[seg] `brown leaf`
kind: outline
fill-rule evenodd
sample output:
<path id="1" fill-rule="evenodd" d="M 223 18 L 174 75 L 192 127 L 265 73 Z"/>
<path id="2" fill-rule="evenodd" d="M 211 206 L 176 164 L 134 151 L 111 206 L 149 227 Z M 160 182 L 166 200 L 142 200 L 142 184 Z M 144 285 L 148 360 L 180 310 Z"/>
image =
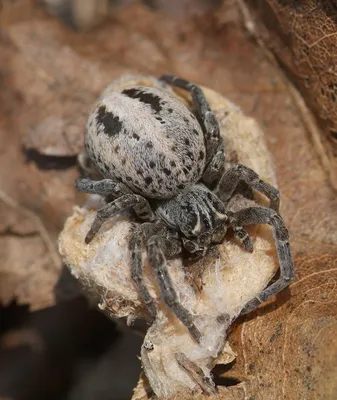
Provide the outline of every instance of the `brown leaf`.
<path id="1" fill-rule="evenodd" d="M 230 399 L 313 398 L 336 399 L 336 388 L 333 378 L 336 374 L 336 303 L 334 286 L 336 281 L 336 199 L 288 90 L 275 67 L 271 66 L 259 48 L 247 38 L 240 21 L 235 20 L 236 10 L 229 1 L 214 15 L 207 14 L 198 19 L 175 22 L 164 15 L 151 12 L 137 4 L 116 12 L 107 23 L 89 33 L 75 33 L 33 6 L 34 1 L 20 0 L 15 3 L 4 1 L 1 18 L 0 55 L 0 152 L 0 190 L 20 208 L 1 201 L 1 214 L 4 218 L 1 223 L 1 299 L 8 302 L 15 297 L 36 307 L 53 301 L 52 291 L 61 267 L 50 260 L 57 235 L 74 204 L 78 201 L 72 185 L 77 173 L 75 168 L 45 170 L 34 161 L 26 162 L 21 143 L 28 143 L 42 154 L 72 156 L 81 148 L 83 123 L 92 102 L 107 82 L 123 74 L 133 72 L 156 75 L 171 72 L 214 89 L 223 94 L 261 122 L 271 151 L 274 157 L 282 200 L 282 214 L 289 225 L 297 266 L 297 281 L 273 302 L 237 325 L 229 337 L 232 347 L 237 354 L 236 363 L 225 375 L 243 382 L 227 389 L 220 388 L 219 398 Z M 331 90 L 320 95 L 318 81 L 313 80 L 311 87 L 318 88 L 314 95 L 303 89 L 307 102 L 319 101 L 327 112 L 323 117 L 335 115 L 331 105 Z M 322 38 L 311 51 L 316 51 L 335 37 L 330 27 L 322 23 L 323 34 L 312 29 L 309 45 Z M 49 139 L 40 143 L 46 121 L 56 121 L 55 138 L 51 129 Z M 331 77 L 321 73 L 324 85 L 330 85 Z M 327 52 L 315 54 L 315 59 L 319 60 Z M 332 19 L 317 20 L 333 23 Z M 309 22 L 309 13 L 305 25 Z"/>
<path id="2" fill-rule="evenodd" d="M 337 88 L 336 71 L 337 49 L 337 3 L 330 0 L 318 2 L 314 0 L 307 0 L 299 2 L 294 0 L 280 1 L 274 0 L 250 1 L 248 3 L 256 20 L 258 32 L 267 45 L 277 56 L 281 64 L 286 70 L 290 77 L 303 94 L 307 103 L 315 114 L 322 129 L 321 137 L 326 153 L 321 157 L 326 157 L 328 162 L 328 172 L 331 176 L 332 183 L 337 189 Z"/>

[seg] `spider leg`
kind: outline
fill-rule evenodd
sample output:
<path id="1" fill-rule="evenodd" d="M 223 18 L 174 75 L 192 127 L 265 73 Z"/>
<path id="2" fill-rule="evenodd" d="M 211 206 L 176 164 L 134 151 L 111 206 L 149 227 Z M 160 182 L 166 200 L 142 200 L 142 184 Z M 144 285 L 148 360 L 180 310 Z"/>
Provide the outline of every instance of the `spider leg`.
<path id="1" fill-rule="evenodd" d="M 198 253 L 203 252 L 204 249 L 197 241 L 193 240 L 183 237 L 182 240 L 183 245 L 186 250 L 190 253 L 192 254 L 194 253 Z"/>
<path id="2" fill-rule="evenodd" d="M 226 158 L 223 143 L 218 148 L 218 150 L 208 164 L 205 169 L 202 178 L 203 183 L 208 187 L 213 188 L 219 181 L 223 174 L 225 167 Z"/>
<path id="3" fill-rule="evenodd" d="M 252 300 L 248 302 L 242 311 L 242 314 L 246 314 L 258 307 L 261 304 L 287 287 L 294 276 L 295 270 L 289 240 L 289 234 L 282 218 L 272 209 L 264 207 L 250 207 L 234 213 L 234 218 L 239 226 L 243 226 L 253 224 L 268 224 L 272 226 L 280 267 L 280 276 L 278 280 L 264 290 Z"/>
<path id="4" fill-rule="evenodd" d="M 184 353 L 175 353 L 175 357 L 180 367 L 184 369 L 188 374 L 194 382 L 196 382 L 205 393 L 209 395 L 213 394 L 217 395 L 218 393 L 217 389 L 214 382 L 210 377 L 205 375 L 202 369 L 196 365 L 193 361 L 189 360 Z"/>
<path id="5" fill-rule="evenodd" d="M 238 239 L 245 250 L 249 252 L 253 252 L 253 243 L 247 231 L 242 227 L 240 221 L 239 223 L 236 217 L 236 214 L 233 213 L 228 211 L 227 213 L 229 218 L 229 224 L 232 228 L 234 233 L 234 236 Z"/>
<path id="6" fill-rule="evenodd" d="M 222 140 L 220 136 L 220 130 L 218 122 L 214 114 L 211 109 L 202 89 L 198 85 L 178 77 L 171 75 L 164 75 L 159 78 L 160 80 L 185 90 L 191 94 L 193 101 L 196 107 L 198 116 L 203 124 L 205 134 L 206 150 L 206 165 L 213 158 L 217 151 L 219 144 Z"/>
<path id="7" fill-rule="evenodd" d="M 139 218 L 150 221 L 156 219 L 147 200 L 141 196 L 134 194 L 125 194 L 112 202 L 103 207 L 97 211 L 95 219 L 89 231 L 86 236 L 85 241 L 87 244 L 90 243 L 101 227 L 105 221 L 113 216 L 122 210 L 127 209 L 133 209 Z"/>
<path id="8" fill-rule="evenodd" d="M 246 183 L 251 187 L 256 190 L 262 193 L 270 199 L 270 208 L 278 212 L 279 208 L 280 195 L 278 190 L 268 183 L 264 181 L 251 169 L 243 165 L 239 164 L 233 165 L 225 172 L 220 180 L 215 192 L 223 202 L 227 202 L 231 197 L 233 193 L 237 187 L 240 181 L 244 181 Z"/>
<path id="9" fill-rule="evenodd" d="M 143 272 L 142 249 L 145 240 L 156 234 L 163 234 L 163 226 L 157 223 L 143 223 L 134 230 L 131 236 L 129 246 L 131 253 L 131 277 L 135 284 L 139 292 L 143 302 L 150 313 L 154 318 L 156 315 L 156 309 L 154 299 L 153 299 L 144 282 Z M 168 256 L 172 256 L 181 252 L 181 242 L 174 237 L 171 238 L 161 237 L 163 249 Z"/>
<path id="10" fill-rule="evenodd" d="M 75 181 L 75 185 L 76 189 L 82 192 L 93 194 L 97 194 L 106 197 L 108 196 L 114 199 L 126 194 L 131 194 L 132 192 L 127 186 L 117 180 L 107 179 L 98 180 L 94 180 L 86 178 L 80 178 Z"/>
<path id="11" fill-rule="evenodd" d="M 144 223 L 132 232 L 129 244 L 129 248 L 131 252 L 131 277 L 135 284 L 141 297 L 141 298 L 147 309 L 154 319 L 156 316 L 156 309 L 154 301 L 144 282 L 143 271 L 142 250 L 142 246 L 146 237 L 154 233 L 155 229 L 155 223 Z"/>
<path id="12" fill-rule="evenodd" d="M 193 321 L 193 316 L 185 307 L 180 304 L 177 294 L 174 288 L 172 280 L 168 272 L 166 259 L 163 250 L 162 251 L 161 236 L 155 235 L 150 238 L 147 242 L 147 250 L 149 262 L 150 264 L 157 274 L 161 294 L 165 302 L 173 311 L 182 323 L 189 329 L 190 333 L 197 343 L 200 343 L 201 335 L 200 331 L 198 330 Z"/>

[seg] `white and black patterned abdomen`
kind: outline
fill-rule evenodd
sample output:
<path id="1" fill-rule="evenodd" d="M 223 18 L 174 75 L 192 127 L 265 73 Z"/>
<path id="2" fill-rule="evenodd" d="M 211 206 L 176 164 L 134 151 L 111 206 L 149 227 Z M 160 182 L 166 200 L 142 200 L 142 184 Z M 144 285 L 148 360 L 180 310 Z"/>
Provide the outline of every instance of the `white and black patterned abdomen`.
<path id="1" fill-rule="evenodd" d="M 110 92 L 107 96 L 100 99 L 90 116 L 87 123 L 85 141 L 87 152 L 99 171 L 107 178 L 118 178 L 135 192 L 151 198 L 169 198 L 198 181 L 203 173 L 205 162 L 205 147 L 202 129 L 194 116 L 185 105 L 168 92 L 157 88 L 136 86 L 127 88 L 120 92 Z"/>

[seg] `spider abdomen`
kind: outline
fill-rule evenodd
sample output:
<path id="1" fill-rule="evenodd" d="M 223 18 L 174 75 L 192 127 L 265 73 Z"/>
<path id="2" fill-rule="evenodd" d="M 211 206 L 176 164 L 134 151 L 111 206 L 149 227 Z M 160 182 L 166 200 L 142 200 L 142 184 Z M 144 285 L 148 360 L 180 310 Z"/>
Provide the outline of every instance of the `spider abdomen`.
<path id="1" fill-rule="evenodd" d="M 105 178 L 117 178 L 125 184 L 136 193 L 152 198 L 170 198 L 199 180 L 204 170 L 206 154 L 203 133 L 198 121 L 188 108 L 173 95 L 163 89 L 151 87 L 136 86 L 117 91 L 111 91 L 102 96 L 96 105 L 88 120 L 85 139 L 87 152 L 97 168 Z"/>

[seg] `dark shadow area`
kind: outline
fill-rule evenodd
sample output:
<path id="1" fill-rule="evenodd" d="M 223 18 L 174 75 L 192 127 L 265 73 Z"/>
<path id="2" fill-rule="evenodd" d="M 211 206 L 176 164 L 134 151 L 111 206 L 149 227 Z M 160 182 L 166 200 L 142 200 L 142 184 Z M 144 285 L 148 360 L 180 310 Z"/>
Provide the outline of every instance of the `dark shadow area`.
<path id="1" fill-rule="evenodd" d="M 230 386 L 234 386 L 242 382 L 237 378 L 230 376 L 223 376 L 223 373 L 224 374 L 231 370 L 231 369 L 235 364 L 236 360 L 233 360 L 231 363 L 227 364 L 218 364 L 214 367 L 212 371 L 213 379 L 214 383 L 218 386 L 224 386 L 228 387 Z"/>
<path id="2" fill-rule="evenodd" d="M 137 358 L 142 340 L 131 332 L 121 332 L 115 323 L 96 310 L 88 308 L 85 298 L 78 297 L 44 310 L 29 313 L 28 308 L 14 304 L 1 308 L 0 357 L 0 397 L 19 400 L 56 399 L 88 399 L 105 398 L 121 400 L 130 398 L 140 372 L 140 364 Z"/>
<path id="3" fill-rule="evenodd" d="M 44 155 L 33 149 L 24 149 L 24 152 L 26 163 L 33 162 L 42 170 L 52 170 L 50 169 L 61 170 L 71 168 L 75 166 L 77 162 L 77 156 L 68 156 L 68 157 Z"/>

